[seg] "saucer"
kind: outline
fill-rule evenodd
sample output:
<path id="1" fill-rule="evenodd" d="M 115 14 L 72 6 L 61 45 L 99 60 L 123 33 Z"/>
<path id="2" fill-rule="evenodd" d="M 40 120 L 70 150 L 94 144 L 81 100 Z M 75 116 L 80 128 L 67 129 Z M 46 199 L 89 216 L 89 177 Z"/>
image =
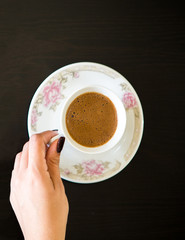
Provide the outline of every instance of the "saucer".
<path id="1" fill-rule="evenodd" d="M 119 73 L 113 69 L 102 64 L 87 62 L 81 62 L 65 66 L 57 70 L 47 77 L 41 84 L 36 91 L 31 101 L 28 114 L 28 132 L 30 137 L 33 134 L 48 130 L 59 129 L 59 121 L 60 111 L 66 98 L 79 89 L 93 85 L 97 85 L 105 87 L 111 90 L 120 98 L 124 105 L 126 110 L 126 116 L 127 120 L 126 127 L 123 137 L 116 146 L 107 152 L 96 154 L 87 154 L 74 149 L 66 140 L 60 156 L 60 174 L 62 179 L 77 183 L 93 183 L 102 181 L 110 178 L 122 171 L 133 158 L 140 144 L 143 132 L 143 124 L 144 124 L 142 107 L 136 92 L 129 82 Z"/>

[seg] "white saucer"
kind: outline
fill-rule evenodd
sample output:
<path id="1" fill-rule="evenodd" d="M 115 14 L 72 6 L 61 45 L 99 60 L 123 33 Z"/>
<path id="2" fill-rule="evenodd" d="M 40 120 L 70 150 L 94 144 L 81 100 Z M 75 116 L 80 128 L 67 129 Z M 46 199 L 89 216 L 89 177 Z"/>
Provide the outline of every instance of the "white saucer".
<path id="1" fill-rule="evenodd" d="M 141 141 L 143 130 L 143 113 L 140 101 L 135 91 L 129 82 L 118 72 L 106 66 L 100 64 L 87 62 L 81 62 L 68 65 L 59 69 L 46 78 L 41 84 L 33 96 L 28 113 L 28 130 L 29 136 L 35 133 L 59 128 L 59 123 L 58 118 L 60 110 L 65 99 L 67 97 L 77 90 L 92 85 L 100 85 L 110 89 L 122 100 L 126 108 L 127 122 L 125 132 L 120 142 L 112 149 L 104 153 L 91 155 L 80 152 L 74 148 L 66 141 L 60 157 L 60 172 L 62 178 L 72 182 L 81 183 L 93 183 L 105 180 L 115 175 L 125 168 L 128 163 L 132 160 L 138 148 Z"/>

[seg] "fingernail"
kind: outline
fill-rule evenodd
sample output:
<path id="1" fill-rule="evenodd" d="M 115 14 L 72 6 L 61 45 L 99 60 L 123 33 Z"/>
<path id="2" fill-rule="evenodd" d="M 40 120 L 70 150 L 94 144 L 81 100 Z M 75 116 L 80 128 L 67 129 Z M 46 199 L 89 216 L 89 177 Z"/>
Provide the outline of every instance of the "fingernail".
<path id="1" fill-rule="evenodd" d="M 57 144 L 57 152 L 60 153 L 62 151 L 65 140 L 65 137 L 60 137 Z"/>

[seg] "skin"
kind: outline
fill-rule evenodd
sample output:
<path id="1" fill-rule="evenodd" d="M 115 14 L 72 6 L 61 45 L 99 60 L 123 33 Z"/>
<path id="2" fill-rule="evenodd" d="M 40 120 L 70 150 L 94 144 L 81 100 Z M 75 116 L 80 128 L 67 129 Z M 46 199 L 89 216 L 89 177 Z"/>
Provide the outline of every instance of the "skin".
<path id="1" fill-rule="evenodd" d="M 27 143 L 23 146 L 23 150 L 16 155 L 14 166 L 11 179 L 10 202 L 17 218 L 23 233 L 25 240 L 60 240 L 65 239 L 67 220 L 69 208 L 68 202 L 63 184 L 60 177 L 59 166 L 59 154 L 56 150 L 58 140 L 54 141 L 48 149 L 47 144 L 51 138 L 55 136 L 58 133 L 51 131 L 47 131 L 40 134 L 33 135 Z"/>

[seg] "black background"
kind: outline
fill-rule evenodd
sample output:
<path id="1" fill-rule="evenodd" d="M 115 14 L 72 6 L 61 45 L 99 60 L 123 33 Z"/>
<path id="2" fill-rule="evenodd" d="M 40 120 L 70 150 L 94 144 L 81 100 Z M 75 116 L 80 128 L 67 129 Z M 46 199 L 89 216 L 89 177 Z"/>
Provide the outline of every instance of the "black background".
<path id="1" fill-rule="evenodd" d="M 9 183 L 15 155 L 21 150 L 24 143 L 28 140 L 27 125 L 27 112 L 32 97 L 38 86 L 50 73 L 63 66 L 74 62 L 85 61 L 97 62 L 110 66 L 127 78 L 139 95 L 143 108 L 145 121 L 143 138 L 139 149 L 133 160 L 121 173 L 110 179 L 100 183 L 86 185 L 64 182 L 70 205 L 70 211 L 66 239 L 75 240 L 107 239 L 146 240 L 182 239 L 185 235 L 185 150 L 184 146 L 185 86 L 185 15 L 182 5 L 177 1 L 138 1 L 72 0 L 33 1 L 17 0 L 0 0 L 0 7 L 0 240 L 17 239 L 23 239 L 19 226 L 9 203 Z"/>

